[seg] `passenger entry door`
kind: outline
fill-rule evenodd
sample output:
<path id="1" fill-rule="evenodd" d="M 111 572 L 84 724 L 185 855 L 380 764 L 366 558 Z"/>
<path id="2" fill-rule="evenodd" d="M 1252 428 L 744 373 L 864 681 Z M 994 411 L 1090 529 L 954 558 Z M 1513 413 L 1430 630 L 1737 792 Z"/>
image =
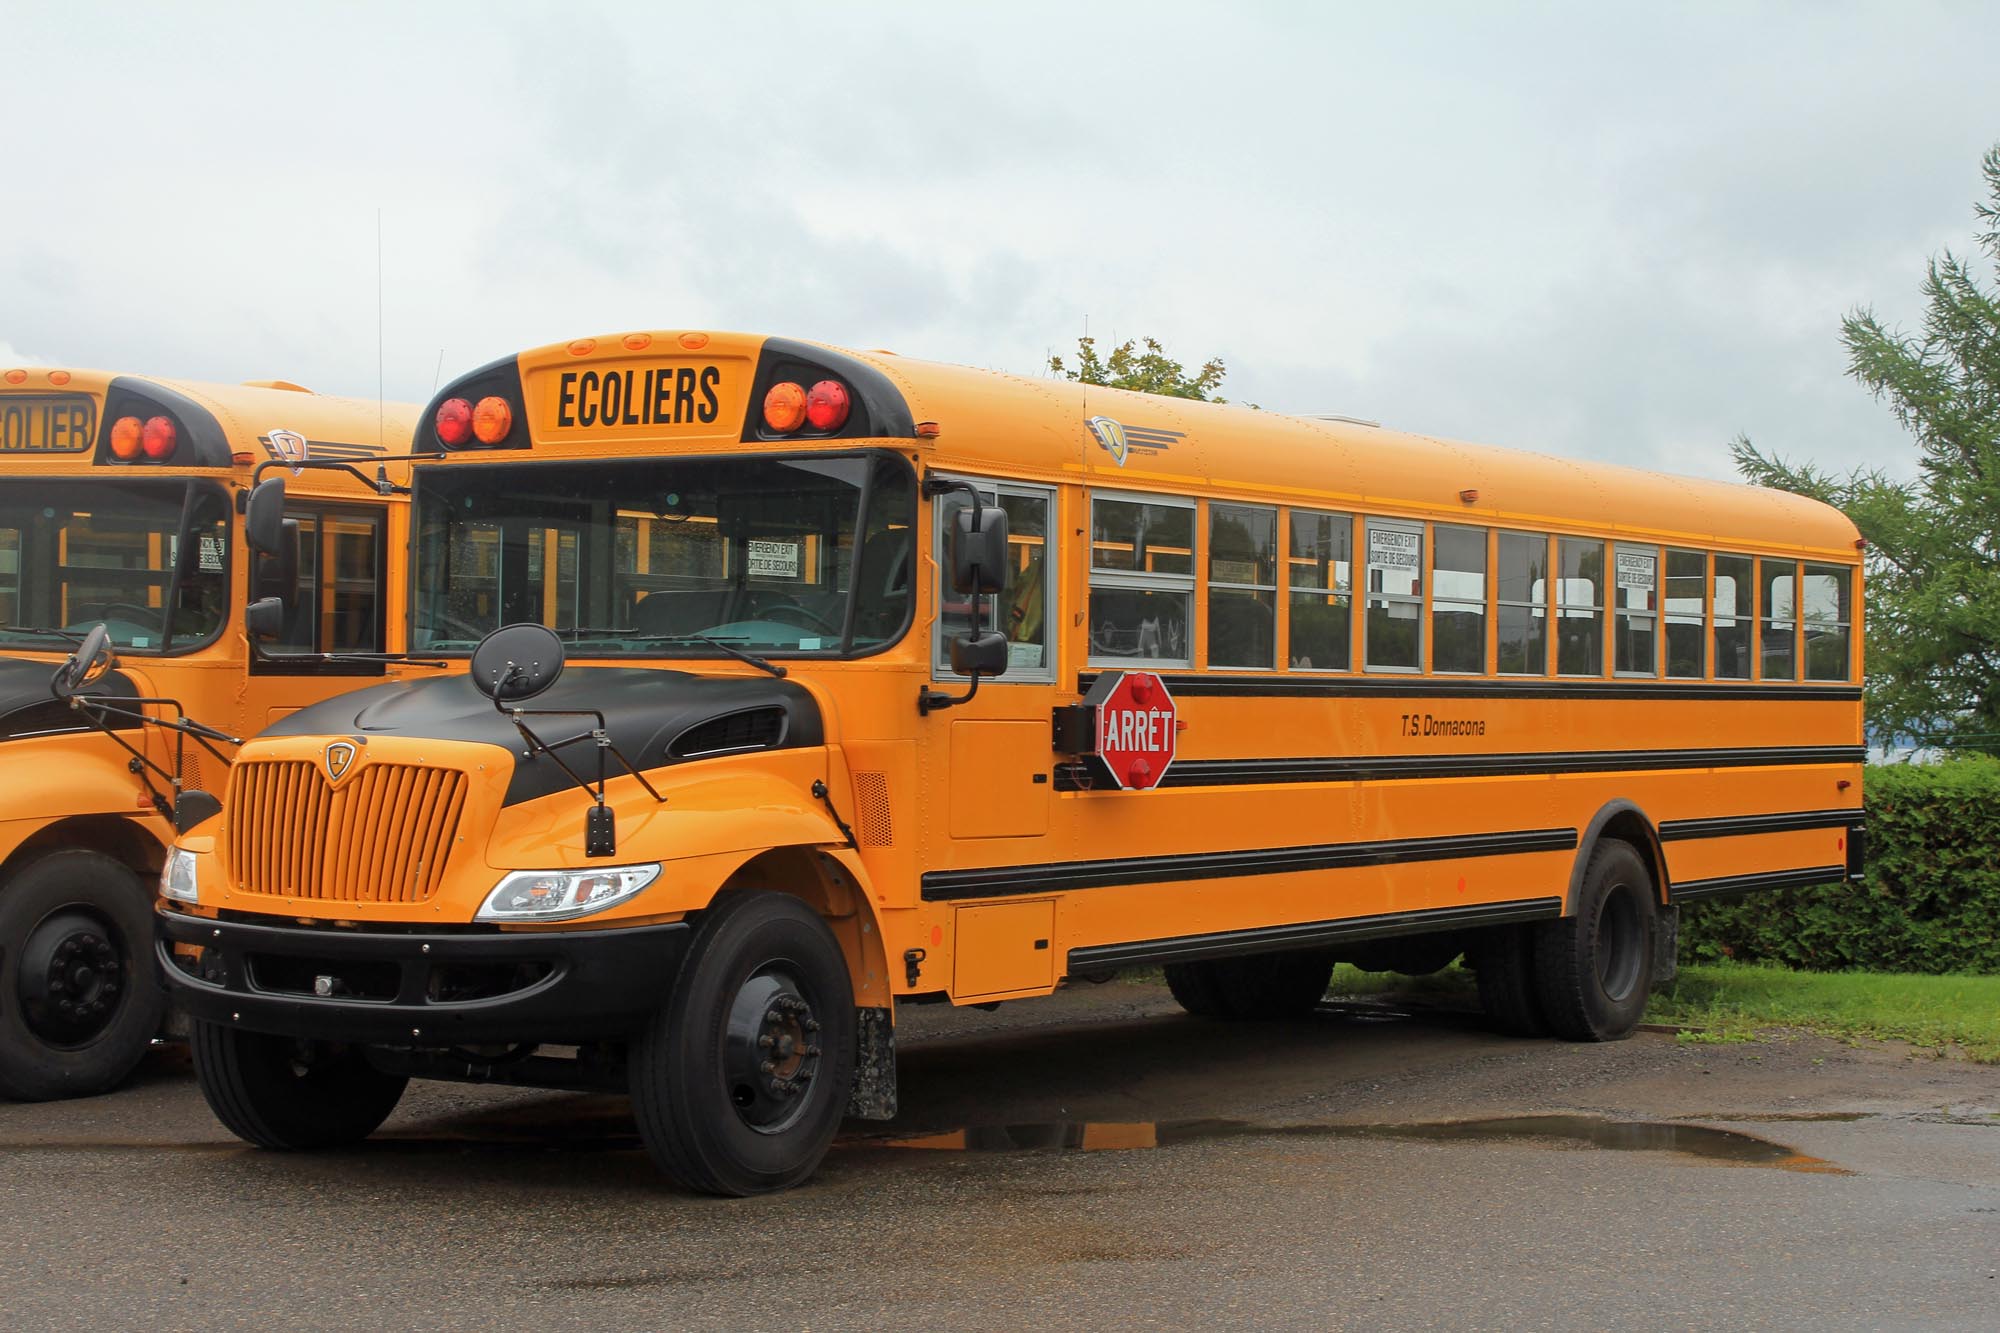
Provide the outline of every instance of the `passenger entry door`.
<path id="1" fill-rule="evenodd" d="M 1001 676 L 981 679 L 973 701 L 936 714 L 928 741 L 933 772 L 942 766 L 948 791 L 946 831 L 952 841 L 1041 838 L 1047 834 L 1053 761 L 1049 724 L 1055 688 L 1055 578 L 1049 541 L 1056 497 L 1050 488 L 968 478 L 979 490 L 981 504 L 1003 509 L 1009 522 L 1009 562 L 1005 590 L 980 600 L 981 627 L 998 630 L 1008 641 L 1008 668 Z M 931 643 L 932 675 L 940 692 L 961 696 L 969 682 L 949 666 L 949 639 L 965 635 L 973 624 L 973 600 L 950 589 L 944 536 L 955 514 L 972 503 L 963 490 L 947 494 L 934 504 L 932 540 L 939 599 Z M 1002 860 L 1030 861 L 1039 854 L 1026 847 L 1009 847 Z"/>

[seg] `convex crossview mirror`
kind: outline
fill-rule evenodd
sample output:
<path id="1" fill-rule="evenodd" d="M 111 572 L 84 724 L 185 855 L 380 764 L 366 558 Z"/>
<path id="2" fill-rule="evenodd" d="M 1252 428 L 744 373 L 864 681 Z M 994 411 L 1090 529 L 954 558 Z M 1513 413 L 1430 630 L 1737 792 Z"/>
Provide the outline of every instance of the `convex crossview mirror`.
<path id="1" fill-rule="evenodd" d="M 561 676 L 566 658 L 561 638 L 542 624 L 524 622 L 505 626 L 487 635 L 472 652 L 469 667 L 475 688 L 498 705 L 521 702 L 545 692 Z"/>
<path id="2" fill-rule="evenodd" d="M 116 665 L 116 656 L 112 649 L 108 629 L 101 621 L 88 630 L 82 641 L 66 660 L 58 666 L 51 682 L 51 689 L 57 698 L 67 700 L 85 686 L 101 677 Z"/>

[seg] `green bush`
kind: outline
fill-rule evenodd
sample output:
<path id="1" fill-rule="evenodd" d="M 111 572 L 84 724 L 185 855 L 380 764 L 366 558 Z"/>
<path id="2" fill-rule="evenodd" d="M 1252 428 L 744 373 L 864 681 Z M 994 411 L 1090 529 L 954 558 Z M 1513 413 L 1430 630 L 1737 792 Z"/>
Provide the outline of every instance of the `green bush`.
<path id="1" fill-rule="evenodd" d="M 1682 914 L 1682 958 L 1689 963 L 1731 959 L 1824 971 L 1856 969 L 1920 973 L 2000 973 L 2000 758 L 1968 755 L 1936 764 L 1870 766 L 1865 777 L 1867 874 L 1865 882 L 1752 894 L 1738 900 L 1690 905 Z"/>

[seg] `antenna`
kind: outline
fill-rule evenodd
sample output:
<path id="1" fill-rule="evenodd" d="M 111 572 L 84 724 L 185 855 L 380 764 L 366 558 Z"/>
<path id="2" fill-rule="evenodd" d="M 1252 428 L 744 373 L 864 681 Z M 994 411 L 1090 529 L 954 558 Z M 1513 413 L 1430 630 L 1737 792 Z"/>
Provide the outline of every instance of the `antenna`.
<path id="1" fill-rule="evenodd" d="M 378 445 L 386 445 L 386 423 L 383 336 L 383 211 L 378 205 L 377 215 L 378 339 Z"/>
<path id="2" fill-rule="evenodd" d="M 434 375 L 433 393 L 435 394 L 438 384 L 441 379 L 442 360 L 445 350 L 441 347 L 439 351 L 436 369 Z"/>

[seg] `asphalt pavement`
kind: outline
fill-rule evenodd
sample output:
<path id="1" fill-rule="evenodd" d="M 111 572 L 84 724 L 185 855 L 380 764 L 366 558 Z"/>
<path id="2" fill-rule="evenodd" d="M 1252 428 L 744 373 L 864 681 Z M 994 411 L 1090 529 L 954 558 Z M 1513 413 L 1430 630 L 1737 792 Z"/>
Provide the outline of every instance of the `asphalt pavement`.
<path id="1" fill-rule="evenodd" d="M 902 1021 L 903 1115 L 891 1125 L 851 1123 L 815 1181 L 787 1195 L 729 1202 L 680 1194 L 652 1172 L 622 1098 L 418 1084 L 376 1140 L 337 1154 L 282 1155 L 242 1147 L 213 1123 L 179 1053 L 163 1049 L 132 1086 L 105 1097 L 54 1105 L 0 1104 L 0 1317 L 9 1329 L 672 1329 L 1369 1328 L 1965 1328 L 2000 1325 L 2000 1069 L 1900 1049 L 1799 1037 L 1711 1047 L 1654 1031 L 1601 1047 L 1499 1038 L 1464 1013 L 1333 1003 L 1302 1022 L 1247 1026 L 1189 1020 L 1156 985 L 1109 983 L 995 1011 L 908 1010 Z"/>

